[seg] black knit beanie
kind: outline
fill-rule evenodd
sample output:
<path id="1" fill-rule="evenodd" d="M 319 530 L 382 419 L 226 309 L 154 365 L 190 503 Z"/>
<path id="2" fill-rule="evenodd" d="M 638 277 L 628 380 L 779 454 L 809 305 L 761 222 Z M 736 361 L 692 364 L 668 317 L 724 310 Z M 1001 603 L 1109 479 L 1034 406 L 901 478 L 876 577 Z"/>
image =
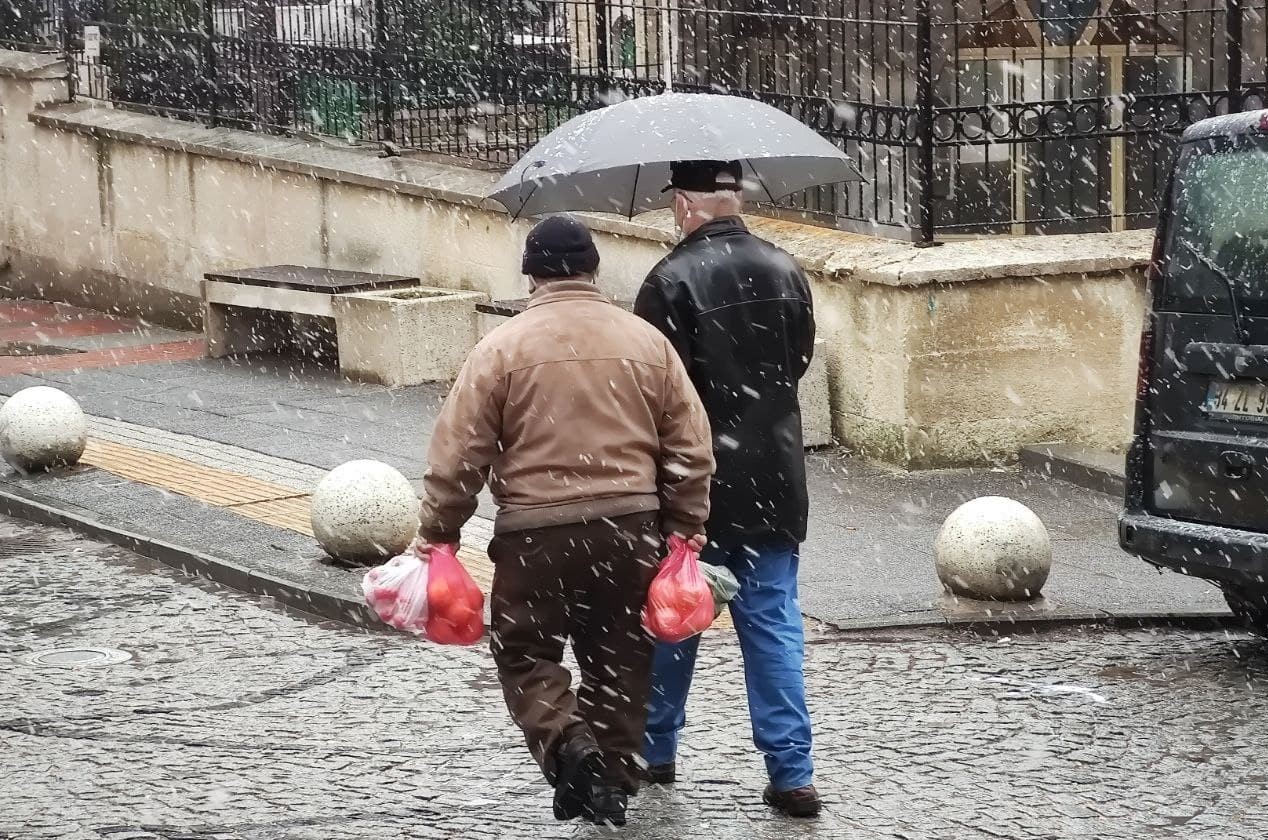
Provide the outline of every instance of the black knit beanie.
<path id="1" fill-rule="evenodd" d="M 599 266 L 599 255 L 588 228 L 571 215 L 558 215 L 542 220 L 528 235 L 523 256 L 522 273 L 531 277 L 542 279 L 554 279 L 580 274 L 592 274 Z"/>

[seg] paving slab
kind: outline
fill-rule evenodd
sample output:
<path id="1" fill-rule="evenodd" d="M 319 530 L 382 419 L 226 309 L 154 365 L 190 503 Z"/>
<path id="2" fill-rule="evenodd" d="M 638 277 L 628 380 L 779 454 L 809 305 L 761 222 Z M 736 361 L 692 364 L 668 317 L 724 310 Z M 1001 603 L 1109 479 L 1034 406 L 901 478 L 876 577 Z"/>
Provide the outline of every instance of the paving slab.
<path id="1" fill-rule="evenodd" d="M 810 457 L 812 515 L 809 539 L 803 548 L 802 602 L 805 612 L 832 623 L 848 624 L 864 616 L 910 615 L 931 610 L 938 598 L 933 569 L 933 545 L 942 521 L 961 503 L 986 494 L 1008 496 L 1029 505 L 1045 523 L 1053 543 L 1053 570 L 1044 591 L 1054 612 L 1121 616 L 1223 613 L 1225 604 L 1219 591 L 1203 581 L 1169 572 L 1162 573 L 1121 551 L 1117 544 L 1116 519 L 1121 506 L 1120 500 L 1057 480 L 1011 470 L 965 470 L 906 473 L 863 465 L 839 454 Z"/>

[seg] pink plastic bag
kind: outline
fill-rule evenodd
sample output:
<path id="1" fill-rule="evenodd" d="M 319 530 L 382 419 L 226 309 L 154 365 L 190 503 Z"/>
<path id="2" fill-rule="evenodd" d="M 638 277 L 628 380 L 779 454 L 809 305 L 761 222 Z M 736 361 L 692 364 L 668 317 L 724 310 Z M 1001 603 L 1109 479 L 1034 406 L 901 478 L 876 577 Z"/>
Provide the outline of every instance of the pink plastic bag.
<path id="1" fill-rule="evenodd" d="M 644 628 L 661 642 L 676 643 L 701 633 L 710 626 L 715 616 L 713 596 L 699 563 L 699 555 L 684 540 L 672 535 L 669 539 L 669 554 L 662 563 L 650 587 L 642 618 Z"/>
<path id="2" fill-rule="evenodd" d="M 429 563 L 413 554 L 409 553 L 392 558 L 385 564 L 369 570 L 362 580 L 362 589 L 367 603 L 385 623 L 402 630 L 419 635 L 425 634 L 429 615 L 428 602 Z"/>
<path id="3" fill-rule="evenodd" d="M 425 560 L 410 552 L 394 558 L 385 564 L 370 570 L 363 578 L 362 587 L 367 603 L 384 622 L 398 629 L 424 636 L 438 644 L 469 645 L 478 642 L 484 631 L 483 613 L 484 595 L 456 557 L 456 545 L 434 546 Z"/>

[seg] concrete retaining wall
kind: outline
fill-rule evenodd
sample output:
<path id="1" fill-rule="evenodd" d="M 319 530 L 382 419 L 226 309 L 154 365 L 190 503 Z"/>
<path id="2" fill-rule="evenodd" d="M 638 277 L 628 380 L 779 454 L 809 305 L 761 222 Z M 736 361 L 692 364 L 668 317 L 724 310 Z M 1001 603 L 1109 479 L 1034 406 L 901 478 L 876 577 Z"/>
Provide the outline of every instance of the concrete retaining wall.
<path id="1" fill-rule="evenodd" d="M 524 295 L 517 258 L 529 222 L 514 223 L 480 199 L 496 175 L 427 161 L 379 157 L 375 151 L 246 133 L 78 104 L 65 104 L 64 67 L 47 57 L 0 51 L 0 267 L 0 292 L 66 300 L 177 324 L 198 323 L 198 280 L 205 271 L 282 262 L 422 276 L 426 285 L 479 291 L 495 299 Z M 1104 447 L 1120 445 L 1129 431 L 1149 234 L 1135 233 L 965 241 L 927 249 L 782 221 L 753 218 L 752 228 L 796 255 L 812 278 L 821 337 L 825 339 L 835 434 L 842 443 L 864 454 L 915 468 L 1012 460 L 1022 444 L 1059 439 Z M 628 298 L 675 238 L 665 214 L 650 214 L 634 222 L 592 217 L 603 259 L 600 282 L 608 292 Z"/>

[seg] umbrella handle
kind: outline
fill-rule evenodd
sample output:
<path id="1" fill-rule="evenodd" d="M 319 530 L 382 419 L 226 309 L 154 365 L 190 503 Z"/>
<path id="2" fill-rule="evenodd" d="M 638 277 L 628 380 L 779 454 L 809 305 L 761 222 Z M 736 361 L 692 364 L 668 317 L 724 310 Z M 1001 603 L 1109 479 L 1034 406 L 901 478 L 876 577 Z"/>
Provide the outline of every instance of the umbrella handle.
<path id="1" fill-rule="evenodd" d="M 528 165 L 521 171 L 520 186 L 520 206 L 512 218 L 512 222 L 518 220 L 522 213 L 528 201 L 532 196 L 532 191 L 527 198 L 524 197 L 522 189 L 529 170 L 545 166 L 545 161 L 539 160 Z M 536 191 L 536 185 L 533 185 L 533 191 Z"/>
<path id="2" fill-rule="evenodd" d="M 545 160 L 537 160 L 525 167 L 521 173 L 520 186 L 522 187 L 528 171 L 531 169 L 540 168 L 545 165 Z"/>

